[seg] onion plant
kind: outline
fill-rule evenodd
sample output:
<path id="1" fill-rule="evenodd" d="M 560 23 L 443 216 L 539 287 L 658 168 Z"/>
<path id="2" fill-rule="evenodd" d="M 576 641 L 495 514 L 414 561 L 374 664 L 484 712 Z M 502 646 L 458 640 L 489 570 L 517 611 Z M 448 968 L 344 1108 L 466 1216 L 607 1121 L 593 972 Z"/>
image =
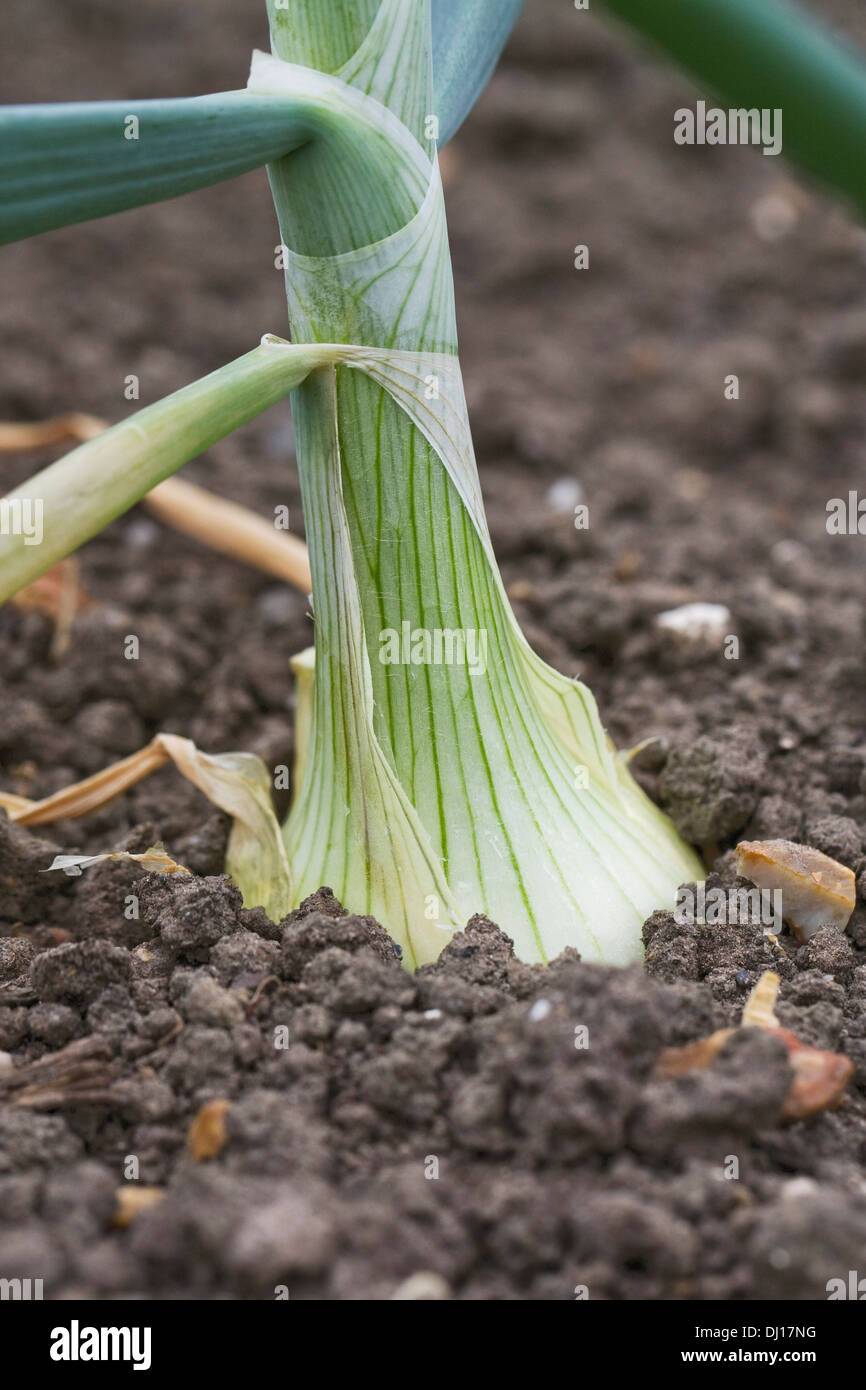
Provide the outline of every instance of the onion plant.
<path id="1" fill-rule="evenodd" d="M 315 648 L 294 661 L 298 696 L 294 800 L 285 826 L 275 822 L 267 770 L 249 755 L 208 756 L 168 734 L 62 803 L 79 811 L 170 758 L 235 819 L 227 866 L 250 904 L 263 903 L 275 918 L 327 883 L 350 910 L 379 916 L 413 964 L 434 959 L 452 931 L 483 910 L 512 935 L 522 958 L 545 961 L 569 944 L 591 959 L 623 964 L 640 956 L 640 924 L 653 909 L 671 903 L 679 882 L 701 875 L 697 859 L 638 786 L 607 738 L 588 687 L 553 671 L 531 650 L 514 619 L 495 560 L 482 504 L 459 364 L 451 268 L 437 147 L 454 133 L 478 96 L 522 7 L 522 0 L 268 0 L 272 52 L 254 54 L 246 90 L 183 100 L 10 108 L 0 114 L 1 239 L 8 240 L 186 192 L 267 163 L 285 256 L 291 342 L 268 334 L 246 355 L 76 449 L 3 499 L 9 518 L 26 505 L 41 514 L 40 545 L 8 528 L 0 538 L 0 600 L 7 597 L 122 513 L 187 460 L 291 391 L 312 578 Z"/>

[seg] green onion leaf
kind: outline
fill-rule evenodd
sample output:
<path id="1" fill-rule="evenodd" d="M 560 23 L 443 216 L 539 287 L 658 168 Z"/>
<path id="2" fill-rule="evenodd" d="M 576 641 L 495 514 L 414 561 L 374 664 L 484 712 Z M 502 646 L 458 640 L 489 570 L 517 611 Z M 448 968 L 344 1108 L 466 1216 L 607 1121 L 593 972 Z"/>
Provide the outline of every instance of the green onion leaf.
<path id="1" fill-rule="evenodd" d="M 523 8 L 524 0 L 433 0 L 432 7 L 435 104 L 440 123 L 440 144 L 444 145 L 455 133 L 471 110 L 489 80 L 507 40 Z"/>
<path id="2" fill-rule="evenodd" d="M 278 355 L 267 345 L 262 346 L 112 427 L 39 472 L 0 501 L 5 524 L 0 529 L 0 603 L 5 601 L 138 502 L 145 494 L 195 456 L 287 395 L 316 366 L 333 359 L 333 349 L 315 346 L 288 346 Z"/>
<path id="3" fill-rule="evenodd" d="M 380 104 L 344 82 L 300 66 L 291 67 L 288 83 L 285 78 L 276 92 L 265 81 L 258 89 L 171 100 L 21 106 L 0 108 L 0 243 L 173 197 L 225 180 L 315 144 L 317 160 L 335 159 L 344 170 L 380 169 L 383 144 L 394 134 L 391 128 L 382 129 Z"/>
<path id="4" fill-rule="evenodd" d="M 183 99 L 6 107 L 0 110 L 0 243 L 9 242 L 55 228 L 170 198 L 237 176 L 291 151 L 309 139 L 315 119 L 308 100 L 268 99 L 238 91 Z"/>

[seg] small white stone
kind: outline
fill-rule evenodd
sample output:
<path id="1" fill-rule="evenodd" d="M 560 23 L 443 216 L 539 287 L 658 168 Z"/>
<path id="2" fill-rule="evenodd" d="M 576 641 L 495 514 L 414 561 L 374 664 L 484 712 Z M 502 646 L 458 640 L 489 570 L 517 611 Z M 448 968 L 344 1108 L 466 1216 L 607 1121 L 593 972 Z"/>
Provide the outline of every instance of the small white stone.
<path id="1" fill-rule="evenodd" d="M 656 616 L 655 622 L 657 627 L 690 641 L 722 640 L 731 630 L 731 615 L 729 609 L 724 605 L 701 602 L 695 602 L 673 609 L 664 611 Z"/>
<path id="2" fill-rule="evenodd" d="M 392 1301 L 445 1301 L 452 1299 L 452 1292 L 446 1281 L 438 1274 L 432 1271 L 419 1271 L 408 1278 L 399 1285 L 391 1296 Z"/>
<path id="3" fill-rule="evenodd" d="M 806 1197 L 812 1196 L 817 1190 L 817 1185 L 813 1179 L 804 1176 L 800 1176 L 784 1182 L 780 1190 L 780 1196 L 783 1201 L 798 1201 Z"/>
<path id="4" fill-rule="evenodd" d="M 771 191 L 758 199 L 750 209 L 751 220 L 756 233 L 761 240 L 770 243 L 781 240 L 795 227 L 799 219 L 798 210 L 790 198 L 780 191 Z"/>
<path id="5" fill-rule="evenodd" d="M 773 561 L 783 565 L 790 565 L 799 564 L 808 554 L 806 548 L 796 540 L 786 538 L 775 543 L 771 549 L 771 557 Z"/>
<path id="6" fill-rule="evenodd" d="M 125 532 L 125 538 L 129 546 L 134 549 L 143 549 L 151 547 L 158 541 L 160 534 L 160 528 L 156 523 L 146 518 L 134 519 L 127 526 Z"/>
<path id="7" fill-rule="evenodd" d="M 549 1001 L 545 999 L 538 999 L 532 1006 L 529 1012 L 528 1017 L 531 1022 L 541 1021 L 549 1015 L 552 1007 Z"/>
<path id="8" fill-rule="evenodd" d="M 10 1053 L 4 1051 L 0 1051 L 0 1071 L 7 1070 L 13 1066 L 13 1059 Z"/>
<path id="9" fill-rule="evenodd" d="M 291 620 L 295 601 L 291 591 L 285 586 L 267 588 L 259 597 L 257 601 L 257 607 L 261 615 L 269 622 L 276 624 L 285 624 Z"/>
<path id="10" fill-rule="evenodd" d="M 787 1269 L 792 1264 L 792 1258 L 789 1251 L 781 1247 L 777 1247 L 770 1251 L 768 1258 L 770 1264 L 774 1269 L 781 1270 Z"/>
<path id="11" fill-rule="evenodd" d="M 442 1017 L 442 1011 L 436 1008 L 432 1008 L 424 1011 L 423 1017 L 428 1020 L 437 1020 Z"/>
<path id="12" fill-rule="evenodd" d="M 558 479 L 550 487 L 547 494 L 547 500 L 552 509 L 561 513 L 568 513 L 573 511 L 575 507 L 583 501 L 583 490 L 579 481 L 575 478 L 566 476 Z"/>

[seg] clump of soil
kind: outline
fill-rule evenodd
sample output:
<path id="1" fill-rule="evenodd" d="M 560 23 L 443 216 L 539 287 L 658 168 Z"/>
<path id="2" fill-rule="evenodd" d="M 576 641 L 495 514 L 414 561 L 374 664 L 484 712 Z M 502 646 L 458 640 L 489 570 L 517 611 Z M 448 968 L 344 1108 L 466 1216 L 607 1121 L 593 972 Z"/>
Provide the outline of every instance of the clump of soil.
<path id="1" fill-rule="evenodd" d="M 380 926 L 346 914 L 325 890 L 279 926 L 244 908 L 222 874 L 227 823 L 169 769 L 87 819 L 24 832 L 0 818 L 0 1053 L 0 1277 L 41 1277 L 48 1297 L 204 1297 L 385 1298 L 420 1288 L 461 1298 L 734 1298 L 824 1298 L 827 1281 L 862 1266 L 866 1219 L 866 641 L 862 537 L 827 535 L 826 502 L 862 485 L 866 346 L 862 228 L 818 193 L 747 149 L 675 147 L 672 112 L 695 96 L 683 78 L 637 52 L 624 34 L 556 0 L 531 0 L 503 67 L 444 162 L 467 387 L 493 539 L 524 629 L 547 660 L 591 684 L 617 744 L 642 747 L 632 767 L 727 886 L 735 883 L 731 849 L 739 838 L 800 839 L 857 872 L 859 902 L 846 937 L 821 932 L 806 947 L 751 927 L 682 927 L 664 910 L 646 923 L 647 965 L 618 973 L 566 956 L 544 968 L 520 965 L 497 927 L 476 918 L 436 964 L 409 977 Z M 139 748 L 160 728 L 190 736 L 209 752 L 245 747 L 273 768 L 292 765 L 289 656 L 312 640 L 306 599 L 164 530 L 138 508 L 81 551 L 82 582 L 89 597 L 58 659 L 50 618 L 7 605 L 0 613 L 0 774 L 4 790 L 39 798 Z M 5 280 L 0 419 L 34 420 L 72 409 L 121 418 L 127 374 L 139 377 L 143 406 L 286 327 L 273 214 L 263 173 L 183 199 L 1 249 Z M 267 44 L 264 6 L 210 0 L 207 25 L 168 0 L 119 9 L 111 0 L 70 0 L 34 42 L 32 4 L 3 11 L 9 101 L 181 95 L 241 86 L 250 48 Z M 856 1072 L 842 1107 L 793 1126 L 778 1123 L 791 1075 L 783 1046 L 767 1032 L 739 1030 L 708 1071 L 661 1082 L 652 1075 L 658 1053 L 733 1024 L 763 969 L 782 975 L 778 1019 L 807 1043 L 847 1054 Z M 276 408 L 190 466 L 191 477 L 270 516 L 283 504 L 302 527 L 288 406 Z M 43 872 L 57 851 L 144 850 L 161 838 L 194 880 L 142 879 L 133 864 L 107 864 L 69 881 Z M 656 621 L 661 612 L 697 600 L 725 605 L 737 646 L 675 640 Z M 223 1148 L 209 1161 L 191 1156 L 188 1129 L 209 1101 L 225 1102 Z M 117 1188 L 161 1188 L 161 1200 L 117 1227 Z M 825 10 L 866 44 L 863 7 L 835 0 Z M 50 459 L 48 455 L 3 460 L 10 486 Z M 574 270 L 574 244 L 590 246 L 590 271 Z M 726 374 L 740 375 L 740 400 L 724 399 Z M 589 506 L 589 529 L 574 528 L 574 503 Z M 139 637 L 140 660 L 125 659 L 127 634 Z"/>
<path id="2" fill-rule="evenodd" d="M 801 949 L 771 943 L 759 928 L 680 928 L 662 912 L 647 923 L 648 967 L 617 970 L 583 964 L 570 950 L 546 968 L 518 963 L 508 938 L 483 917 L 475 917 L 434 964 L 408 976 L 389 937 L 374 920 L 347 915 L 326 888 L 276 927 L 260 910 L 247 911 L 228 879 L 149 877 L 133 883 L 139 938 L 122 945 L 90 915 L 88 936 L 37 952 L 28 935 L 5 939 L 0 959 L 0 1043 L 14 1054 L 0 1069 L 0 1277 L 42 1276 L 48 1297 L 247 1298 L 393 1298 L 416 1275 L 437 1295 L 473 1299 L 571 1299 L 585 1288 L 590 1298 L 817 1298 L 830 1278 L 856 1267 L 866 1238 L 866 1094 L 856 1087 L 839 1110 L 790 1127 L 778 1122 L 793 1077 L 783 1043 L 760 1028 L 736 1030 L 711 1069 L 667 1081 L 653 1077 L 658 1053 L 734 1023 L 752 983 L 769 963 L 786 977 L 780 1021 L 817 1047 L 849 1049 L 866 1090 L 866 956 L 829 930 Z M 188 1141 L 195 1116 L 213 1101 L 226 1102 L 216 1156 L 199 1158 Z M 137 1183 L 164 1195 L 120 1230 L 114 1226 L 119 1188 Z"/>

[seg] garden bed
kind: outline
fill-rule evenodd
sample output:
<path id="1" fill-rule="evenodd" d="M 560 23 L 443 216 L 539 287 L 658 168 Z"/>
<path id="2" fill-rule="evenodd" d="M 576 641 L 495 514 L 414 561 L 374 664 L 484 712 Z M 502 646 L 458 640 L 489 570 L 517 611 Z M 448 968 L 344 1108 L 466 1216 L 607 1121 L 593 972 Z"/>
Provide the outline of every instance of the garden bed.
<path id="1" fill-rule="evenodd" d="M 47 1297 L 225 1297 L 361 1298 L 445 1294 L 468 1298 L 668 1298 L 825 1298 L 827 1281 L 862 1266 L 866 1226 L 866 916 L 862 893 L 847 937 L 773 943 L 758 928 L 687 929 L 653 918 L 647 965 L 616 973 L 566 957 L 545 967 L 519 964 L 496 927 L 476 920 L 435 965 L 408 977 L 381 929 L 322 897 L 278 927 L 245 910 L 221 873 L 227 825 L 177 773 L 164 770 L 89 819 L 24 832 L 0 823 L 0 1050 L 29 1065 L 28 1091 L 0 1086 L 0 1277 L 43 1277 Z M 826 504 L 862 484 L 866 326 L 863 229 L 774 161 L 741 149 L 684 149 L 673 144 L 673 113 L 691 89 L 593 16 L 532 0 L 503 66 L 444 164 L 469 403 L 494 543 L 525 631 L 546 660 L 587 680 L 620 747 L 656 737 L 637 757 L 640 778 L 727 879 L 737 839 L 792 837 L 866 870 L 863 537 L 827 534 Z M 205 750 L 250 749 L 273 767 L 292 764 L 289 656 L 311 641 L 305 598 L 163 529 L 137 508 L 81 552 L 82 605 L 65 656 L 53 656 L 50 618 L 7 605 L 0 613 L 0 752 L 3 789 L 39 798 L 142 746 L 160 728 L 190 736 Z M 0 418 L 32 420 L 74 409 L 122 418 L 124 378 L 138 375 L 144 405 L 285 327 L 274 220 L 262 174 L 182 200 L 3 249 L 5 315 Z M 220 0 L 213 27 L 172 62 L 185 13 L 160 0 L 125 14 L 95 0 L 75 0 L 42 45 L 23 4 L 3 24 L 17 67 L 7 77 L 6 100 L 161 95 L 240 86 L 250 47 L 265 44 L 263 12 Z M 737 1022 L 750 989 L 768 967 L 782 975 L 779 1019 L 807 1043 L 848 1053 L 856 1072 L 843 1106 L 806 1123 L 778 1124 L 791 1077 L 782 1044 L 762 1031 L 738 1032 L 710 1071 L 669 1082 L 652 1077 L 658 1052 Z M 288 407 L 275 409 L 188 468 L 189 476 L 268 515 L 285 503 L 301 528 Z M 55 851 L 143 850 L 160 838 L 196 880 L 141 878 L 131 865 L 104 865 L 73 881 L 42 874 Z M 676 640 L 656 624 L 657 614 L 695 600 L 725 604 L 740 653 Z M 228 1101 L 219 1156 L 194 1158 L 187 1144 L 193 1118 L 210 1101 Z M 141 1185 L 165 1194 L 124 1228 L 112 1224 L 131 1156 Z M 864 42 L 866 23 L 849 0 L 830 8 Z M 3 462 L 12 483 L 34 471 L 34 456 Z M 573 269 L 575 244 L 590 246 L 590 270 Z M 575 501 L 589 505 L 589 529 L 573 527 Z M 724 399 L 724 377 L 739 374 L 740 400 Z M 124 658 L 127 634 L 140 637 L 140 659 Z"/>

